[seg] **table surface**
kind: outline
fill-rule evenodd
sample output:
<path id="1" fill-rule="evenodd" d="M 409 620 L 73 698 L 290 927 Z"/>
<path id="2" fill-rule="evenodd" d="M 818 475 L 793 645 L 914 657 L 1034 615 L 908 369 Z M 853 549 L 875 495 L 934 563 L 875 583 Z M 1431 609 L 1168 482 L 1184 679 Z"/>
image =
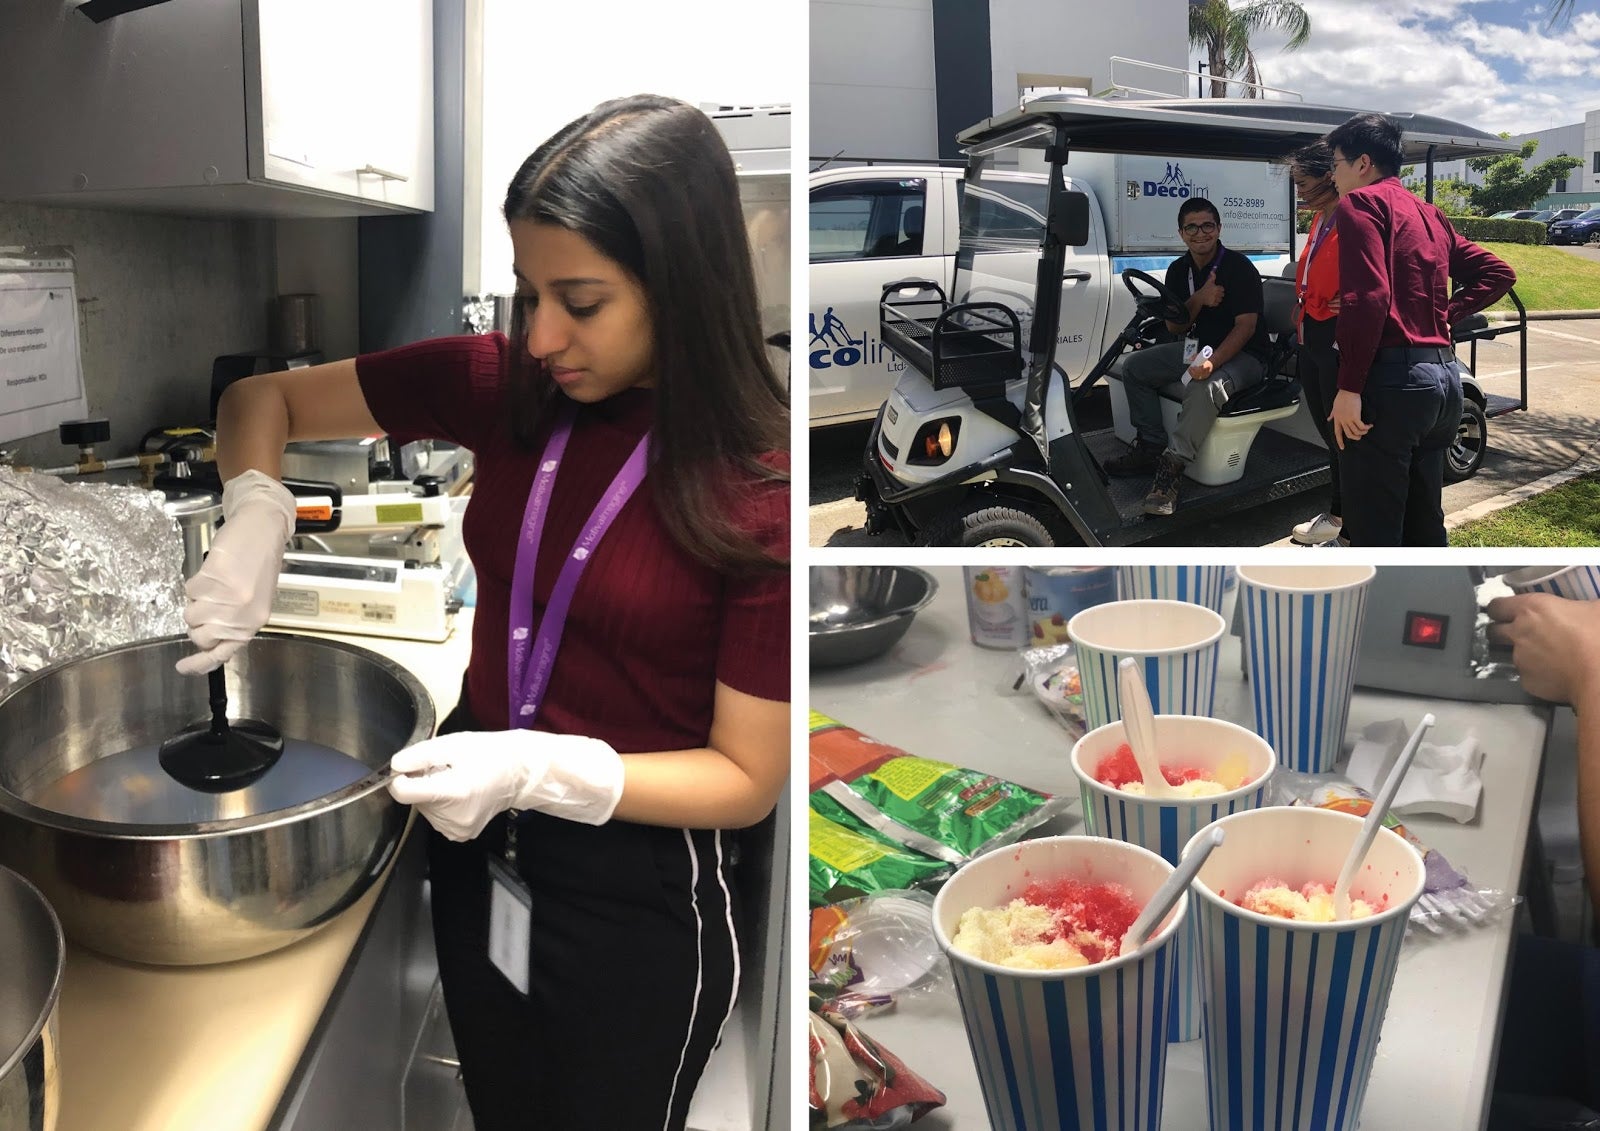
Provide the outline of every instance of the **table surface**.
<path id="1" fill-rule="evenodd" d="M 266 1127 L 375 905 L 384 881 L 378 883 L 358 902 L 314 935 L 273 953 L 236 962 L 197 967 L 156 967 L 105 958 L 69 944 L 59 1013 L 63 1102 L 57 1131 L 256 1131 Z M 386 655 L 415 673 L 433 697 L 440 717 L 455 704 L 469 649 L 471 610 L 459 614 L 452 637 L 438 644 L 358 636 L 329 636 Z"/>
<path id="2" fill-rule="evenodd" d="M 1012 690 L 1021 668 L 1016 652 L 983 649 L 970 643 L 960 569 L 933 568 L 940 592 L 889 654 L 865 665 L 811 672 L 811 708 L 912 754 L 991 772 L 1028 786 L 1076 798 L 1078 789 L 1068 761 L 1070 737 L 1026 688 Z M 1497 1048 L 1515 916 L 1506 912 L 1487 923 L 1440 938 L 1413 931 L 1404 947 L 1363 1111 L 1366 1126 L 1452 1131 L 1483 1125 Z M 1445 746 L 1475 733 L 1483 750 L 1483 795 L 1476 819 L 1463 825 L 1441 817 L 1409 817 L 1405 824 L 1425 843 L 1439 850 L 1479 888 L 1518 892 L 1549 718 L 1548 708 L 1432 699 L 1358 689 L 1352 702 L 1345 749 L 1369 722 L 1400 718 L 1411 728 L 1429 710 L 1438 717 L 1428 741 Z M 928 1131 L 989 1125 L 953 990 L 906 995 L 891 1010 L 860 1019 L 861 1028 L 946 1094 L 948 1103 L 917 1124 Z M 1171 1131 L 1207 1128 L 1202 1042 L 1170 1046 L 1162 1127 Z M 1224 635 L 1218 667 L 1216 715 L 1250 726 L 1252 713 L 1241 671 L 1239 637 Z M 1041 832 L 1082 831 L 1075 801 L 1071 816 L 1059 818 Z"/>

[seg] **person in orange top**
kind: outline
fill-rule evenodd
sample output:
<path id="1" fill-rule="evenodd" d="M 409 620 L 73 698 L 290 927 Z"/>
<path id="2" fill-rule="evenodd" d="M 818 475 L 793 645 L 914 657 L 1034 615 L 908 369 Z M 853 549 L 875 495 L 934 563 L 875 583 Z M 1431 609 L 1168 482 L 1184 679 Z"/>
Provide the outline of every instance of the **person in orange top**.
<path id="1" fill-rule="evenodd" d="M 1330 452 L 1331 492 L 1328 510 L 1292 527 L 1291 540 L 1304 545 L 1340 544 L 1343 526 L 1338 453 L 1329 417 L 1338 387 L 1339 356 L 1335 346 L 1335 331 L 1340 302 L 1338 240 L 1332 217 L 1340 199 L 1332 177 L 1333 152 L 1326 142 L 1320 139 L 1290 154 L 1287 160 L 1301 206 L 1315 210 L 1296 270 L 1297 324 L 1297 375 L 1313 418 Z"/>

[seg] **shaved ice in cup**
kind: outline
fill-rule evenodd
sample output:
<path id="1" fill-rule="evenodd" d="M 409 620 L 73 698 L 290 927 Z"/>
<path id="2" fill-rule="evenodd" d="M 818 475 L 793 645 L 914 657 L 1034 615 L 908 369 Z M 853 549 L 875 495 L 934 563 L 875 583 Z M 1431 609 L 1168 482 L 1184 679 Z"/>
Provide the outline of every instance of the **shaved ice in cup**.
<path id="1" fill-rule="evenodd" d="M 1136 767 L 1128 773 L 1133 758 L 1120 720 L 1090 732 L 1074 745 L 1070 758 L 1079 787 L 1086 827 L 1092 835 L 1108 837 L 1150 849 L 1175 866 L 1188 839 L 1221 817 L 1263 805 L 1277 761 L 1270 746 L 1256 734 L 1229 721 L 1195 716 L 1157 714 L 1154 718 L 1157 759 L 1168 781 L 1189 776 L 1191 797 L 1152 797 L 1145 795 Z M 1197 942 L 1192 921 L 1176 940 L 1178 975 L 1168 1030 L 1168 1041 L 1198 1040 L 1202 1031 L 1202 1011 L 1196 967 Z M 1197 781 L 1205 782 L 1204 792 L 1197 792 Z M 1137 790 L 1129 788 L 1129 780 L 1138 784 Z"/>
<path id="2" fill-rule="evenodd" d="M 1220 1129 L 1260 1127 L 1353 1131 L 1357 1126 L 1412 906 L 1422 894 L 1425 874 L 1421 855 L 1398 834 L 1381 827 L 1351 885 L 1350 896 L 1369 905 L 1374 913 L 1360 918 L 1318 922 L 1257 913 L 1238 905 L 1265 880 L 1273 886 L 1303 892 L 1309 884 L 1331 889 L 1364 822 L 1354 815 L 1307 807 L 1277 806 L 1240 812 L 1215 823 L 1227 834 L 1202 865 L 1190 891 L 1200 944 L 1199 969 L 1205 1013 L 1204 1043 L 1210 1127 Z"/>
<path id="3" fill-rule="evenodd" d="M 1053 1131 L 1065 1127 L 1103 1127 L 1117 1131 L 1159 1131 L 1168 1044 L 1163 1023 L 1173 987 L 1173 940 L 1183 928 L 1189 897 L 1185 895 L 1139 949 L 1128 955 L 1109 953 L 1109 938 L 1128 910 L 1111 897 L 1110 887 L 1124 888 L 1133 911 L 1141 910 L 1174 869 L 1157 855 L 1132 845 L 1095 837 L 1061 836 L 1028 840 L 979 856 L 958 870 L 936 896 L 933 913 L 935 934 L 949 961 L 990 1125 L 997 1131 Z M 979 914 L 1027 903 L 1030 889 L 1046 918 L 1053 918 L 1053 901 L 1088 903 L 1098 962 L 1048 969 L 1022 969 L 979 956 L 984 946 L 958 945 L 963 921 L 997 927 L 995 917 Z"/>

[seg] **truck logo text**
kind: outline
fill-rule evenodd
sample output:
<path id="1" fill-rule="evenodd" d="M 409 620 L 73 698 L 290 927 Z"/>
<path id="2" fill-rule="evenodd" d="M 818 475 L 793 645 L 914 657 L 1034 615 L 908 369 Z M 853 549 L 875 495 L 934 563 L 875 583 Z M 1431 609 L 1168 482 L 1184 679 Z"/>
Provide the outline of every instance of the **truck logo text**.
<path id="1" fill-rule="evenodd" d="M 811 367 L 819 369 L 853 366 L 864 362 L 871 365 L 885 365 L 890 371 L 897 372 L 905 370 L 905 362 L 897 355 L 887 349 L 882 341 L 865 332 L 854 338 L 831 306 L 826 309 L 819 326 L 818 315 L 814 312 L 809 314 L 810 344 L 809 358 Z"/>
<path id="2" fill-rule="evenodd" d="M 1193 197 L 1204 197 L 1208 195 L 1208 186 L 1197 186 L 1187 179 L 1177 163 L 1166 162 L 1166 176 L 1159 182 L 1148 180 L 1143 181 L 1141 187 L 1143 196 L 1149 196 L 1182 199 Z"/>

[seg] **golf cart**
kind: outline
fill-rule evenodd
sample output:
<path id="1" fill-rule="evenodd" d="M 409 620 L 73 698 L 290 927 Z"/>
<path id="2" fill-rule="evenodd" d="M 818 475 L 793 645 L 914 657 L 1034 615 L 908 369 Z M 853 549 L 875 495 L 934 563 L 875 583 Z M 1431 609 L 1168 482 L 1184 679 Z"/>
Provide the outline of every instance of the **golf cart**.
<path id="1" fill-rule="evenodd" d="M 1086 374 L 1068 374 L 1057 362 L 1057 343 L 1076 340 L 1062 323 L 1063 292 L 1089 279 L 1081 264 L 1067 270 L 1070 250 L 1087 244 L 1101 218 L 1067 173 L 1069 153 L 1159 154 L 1165 158 L 1271 162 L 1324 135 L 1355 112 L 1348 109 L 1256 100 L 1117 100 L 1049 94 L 959 134 L 968 161 L 961 213 L 961 241 L 948 294 L 936 281 L 907 277 L 882 287 L 880 338 L 907 366 L 873 423 L 858 484 L 870 534 L 894 528 L 916 544 L 978 546 L 1120 545 L 1137 542 L 1328 483 L 1330 459 L 1294 378 L 1293 189 L 1290 185 L 1280 219 L 1288 233 L 1288 256 L 1263 256 L 1264 322 L 1273 350 L 1266 382 L 1230 400 L 1186 474 L 1178 511 L 1169 517 L 1147 517 L 1142 506 L 1147 480 L 1109 478 L 1102 465 L 1134 438 L 1119 377 L 1127 354 L 1161 339 L 1164 321 L 1187 321 L 1180 301 L 1142 267 L 1157 268 L 1157 258 L 1110 255 L 1104 262 L 1127 289 L 1102 314 L 1106 328 L 1127 320 Z M 1471 476 L 1481 463 L 1488 417 L 1527 407 L 1526 315 L 1513 291 L 1520 322 L 1491 324 L 1480 314 L 1453 328 L 1454 341 L 1472 345 L 1508 332 L 1522 334 L 1520 398 L 1489 398 L 1465 368 L 1462 430 L 1446 464 L 1452 482 Z M 1511 151 L 1508 142 L 1468 126 L 1420 115 L 1398 115 L 1405 161 L 1426 165 L 1430 199 L 1434 161 Z M 1112 427 L 1084 431 L 1079 418 L 1103 378 L 1110 389 Z M 1035 225 L 998 233 L 979 214 L 998 205 L 1036 217 Z M 1020 168 L 1045 174 L 1033 208 L 1010 188 Z M 1177 374 L 1162 402 L 1169 431 L 1176 422 Z M 1188 196 L 1186 188 L 1145 185 L 1163 196 Z M 1130 179 L 1127 196 L 1142 191 Z"/>

